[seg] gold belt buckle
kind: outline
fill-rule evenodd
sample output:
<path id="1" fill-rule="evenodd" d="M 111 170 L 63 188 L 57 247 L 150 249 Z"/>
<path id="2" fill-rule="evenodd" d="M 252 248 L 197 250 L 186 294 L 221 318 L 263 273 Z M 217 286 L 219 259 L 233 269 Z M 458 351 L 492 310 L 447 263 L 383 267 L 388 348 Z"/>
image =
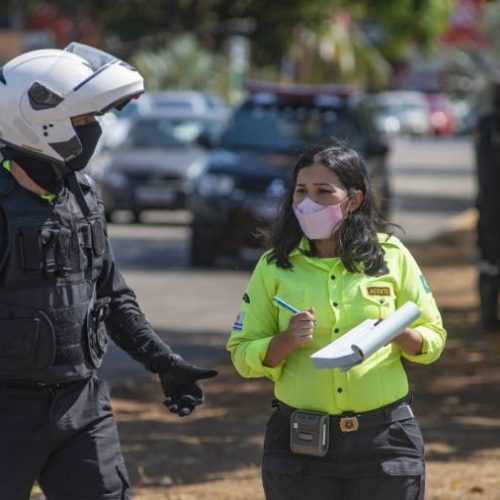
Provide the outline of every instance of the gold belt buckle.
<path id="1" fill-rule="evenodd" d="M 352 416 L 354 417 L 342 417 L 340 420 L 340 430 L 343 432 L 352 432 L 358 430 L 359 426 L 359 422 L 357 416 Z"/>

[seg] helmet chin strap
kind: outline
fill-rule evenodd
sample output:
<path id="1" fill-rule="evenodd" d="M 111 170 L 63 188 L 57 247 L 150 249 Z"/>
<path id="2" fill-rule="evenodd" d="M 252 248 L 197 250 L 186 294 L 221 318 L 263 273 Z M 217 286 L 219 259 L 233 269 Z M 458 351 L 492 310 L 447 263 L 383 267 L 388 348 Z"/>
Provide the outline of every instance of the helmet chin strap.
<path id="1" fill-rule="evenodd" d="M 91 212 L 87 203 L 85 200 L 83 193 L 76 177 L 76 175 L 74 172 L 66 176 L 67 183 L 70 190 L 75 196 L 84 216 L 88 217 Z"/>

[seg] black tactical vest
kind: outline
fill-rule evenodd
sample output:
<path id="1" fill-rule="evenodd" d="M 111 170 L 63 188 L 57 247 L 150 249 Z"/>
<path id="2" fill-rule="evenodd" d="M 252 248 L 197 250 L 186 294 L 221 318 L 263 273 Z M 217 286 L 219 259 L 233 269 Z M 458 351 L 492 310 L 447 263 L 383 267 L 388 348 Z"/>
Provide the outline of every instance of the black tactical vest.
<path id="1" fill-rule="evenodd" d="M 102 268 L 106 242 L 105 236 L 103 208 L 86 174 L 76 174 L 91 214 L 85 218 L 75 197 L 69 189 L 64 188 L 56 202 L 50 203 L 20 186 L 0 164 L 0 206 L 6 220 L 8 237 L 6 255 L 0 270 L 0 379 L 33 380 L 51 383 L 88 377 L 98 367 L 106 346 L 107 339 L 102 319 L 102 301 L 96 301 L 96 281 Z"/>

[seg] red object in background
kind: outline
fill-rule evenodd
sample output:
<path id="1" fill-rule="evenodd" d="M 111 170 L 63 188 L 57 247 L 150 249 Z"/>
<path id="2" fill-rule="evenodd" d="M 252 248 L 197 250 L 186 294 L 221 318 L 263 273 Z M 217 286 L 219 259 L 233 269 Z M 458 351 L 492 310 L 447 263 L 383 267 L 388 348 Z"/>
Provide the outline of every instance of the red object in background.
<path id="1" fill-rule="evenodd" d="M 440 136 L 451 135 L 455 132 L 456 126 L 456 119 L 450 102 L 447 96 L 441 93 L 431 93 L 426 95 L 429 104 L 430 114 L 430 131 L 433 135 Z"/>
<path id="2" fill-rule="evenodd" d="M 484 0 L 459 0 L 455 11 L 450 15 L 448 27 L 441 39 L 445 45 L 452 46 L 474 45 L 483 46 L 488 43 L 484 34 L 481 30 L 479 21 L 482 8 L 485 2 Z"/>
<path id="3" fill-rule="evenodd" d="M 33 29 L 47 29 L 51 31 L 55 40 L 56 47 L 63 48 L 76 38 L 75 25 L 74 21 L 70 18 L 60 14 L 58 7 L 47 2 L 43 2 L 35 7 L 31 15 L 26 22 L 26 27 L 28 30 Z"/>

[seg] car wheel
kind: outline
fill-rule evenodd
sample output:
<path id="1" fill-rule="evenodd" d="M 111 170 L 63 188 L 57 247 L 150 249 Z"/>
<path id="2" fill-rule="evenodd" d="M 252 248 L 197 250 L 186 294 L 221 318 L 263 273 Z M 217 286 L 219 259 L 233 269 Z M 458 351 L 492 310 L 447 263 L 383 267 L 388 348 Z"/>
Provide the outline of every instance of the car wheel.
<path id="1" fill-rule="evenodd" d="M 192 267 L 213 267 L 215 263 L 216 253 L 214 242 L 201 237 L 198 230 L 194 227 L 192 227 L 192 234 L 190 242 L 190 263 Z"/>

